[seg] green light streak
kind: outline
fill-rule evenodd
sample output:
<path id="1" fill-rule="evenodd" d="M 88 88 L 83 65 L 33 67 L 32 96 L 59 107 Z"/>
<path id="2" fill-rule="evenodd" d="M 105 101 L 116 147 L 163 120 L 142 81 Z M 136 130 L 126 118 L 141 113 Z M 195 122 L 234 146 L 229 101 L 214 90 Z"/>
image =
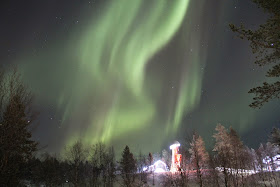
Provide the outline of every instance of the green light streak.
<path id="1" fill-rule="evenodd" d="M 192 25 L 186 17 L 191 16 L 200 10 L 189 13 L 189 0 L 170 1 L 166 0 L 149 1 L 137 0 L 130 1 L 126 0 L 114 0 L 107 3 L 103 9 L 93 14 L 91 20 L 80 35 L 73 35 L 69 43 L 60 45 L 68 45 L 62 50 L 55 46 L 53 53 L 59 54 L 57 75 L 68 75 L 64 78 L 53 78 L 66 85 L 50 97 L 55 101 L 58 112 L 63 112 L 61 118 L 62 126 L 65 130 L 65 143 L 70 144 L 79 139 L 91 144 L 100 141 L 107 143 L 130 141 L 138 143 L 144 137 L 151 137 L 157 132 L 157 139 L 153 140 L 154 143 L 145 147 L 146 150 L 158 148 L 166 137 L 173 137 L 178 131 L 184 116 L 193 110 L 199 104 L 203 73 L 199 70 L 205 62 L 204 52 L 200 46 L 200 32 L 193 32 Z M 178 51 L 173 50 L 160 59 L 156 66 L 149 72 L 149 65 L 155 63 L 153 58 L 161 53 L 175 38 Z M 173 67 L 176 60 L 178 72 L 167 71 L 165 75 L 155 69 L 165 64 L 169 67 Z M 69 65 L 67 61 L 73 61 L 71 65 L 73 69 L 70 73 L 66 71 Z M 176 88 L 172 89 L 168 85 L 169 81 L 176 83 Z M 33 59 L 33 64 L 24 68 L 28 70 L 30 66 L 34 66 L 35 62 L 43 60 Z M 46 61 L 44 57 L 49 55 L 45 54 L 40 57 Z M 200 19 L 193 17 L 195 22 Z M 190 53 L 190 49 L 194 50 Z"/>
<path id="2" fill-rule="evenodd" d="M 111 0 L 92 6 L 82 9 L 81 14 L 90 16 L 80 16 L 79 24 L 58 26 L 54 26 L 51 30 L 58 29 L 53 36 L 49 33 L 49 40 L 46 45 L 40 46 L 28 40 L 26 44 L 22 44 L 22 54 L 15 62 L 20 68 L 26 82 L 31 88 L 35 96 L 37 107 L 41 113 L 42 123 L 41 129 L 46 130 L 49 137 L 44 137 L 41 141 L 48 141 L 49 149 L 58 150 L 78 139 L 82 139 L 86 143 L 93 143 L 100 141 L 113 144 L 119 150 L 123 149 L 124 143 L 140 147 L 143 152 L 157 151 L 163 145 L 185 134 L 187 130 L 195 128 L 204 137 L 209 136 L 209 130 L 213 130 L 218 122 L 227 125 L 233 125 L 243 132 L 249 133 L 251 128 L 266 116 L 272 115 L 271 111 L 260 112 L 252 111 L 246 107 L 251 99 L 247 94 L 248 89 L 260 74 L 255 74 L 253 80 L 245 70 L 248 66 L 242 66 L 244 71 L 238 76 L 230 75 L 232 82 L 224 84 L 222 78 L 227 70 L 223 71 L 224 63 L 246 61 L 248 57 L 245 47 L 232 51 L 226 46 L 231 46 L 230 33 L 224 32 L 224 21 L 231 19 L 232 10 L 227 2 L 220 3 L 214 15 L 209 12 L 209 1 L 173 0 Z M 224 62 L 223 56 L 227 55 L 230 51 L 237 55 L 235 59 L 228 62 Z M 205 85 L 202 85 L 204 74 L 203 67 L 207 70 Z M 205 94 L 200 102 L 202 86 L 204 86 Z M 223 41 L 223 50 L 219 44 Z M 229 38 L 226 42 L 221 38 Z M 74 18 L 64 18 L 70 21 Z M 40 38 L 35 40 L 40 44 Z M 244 53 L 244 58 L 238 51 Z M 42 30 L 43 34 L 49 30 Z"/>
<path id="3" fill-rule="evenodd" d="M 143 86 L 144 82 L 146 65 L 151 57 L 155 54 L 170 41 L 181 25 L 188 7 L 188 1 L 157 1 L 149 2 L 149 7 L 141 0 L 130 1 L 118 0 L 111 3 L 98 20 L 94 20 L 82 39 L 78 56 L 81 56 L 81 60 L 80 68 L 83 70 L 92 70 L 92 78 L 89 82 L 96 88 L 96 97 L 102 100 L 106 100 L 106 107 L 99 110 L 92 118 L 90 126 L 85 136 L 86 141 L 91 143 L 99 139 L 105 142 L 122 135 L 145 128 L 150 125 L 153 120 L 158 117 L 156 110 L 156 103 L 149 95 L 149 91 Z M 177 124 L 179 124 L 179 119 L 177 119 Z"/>

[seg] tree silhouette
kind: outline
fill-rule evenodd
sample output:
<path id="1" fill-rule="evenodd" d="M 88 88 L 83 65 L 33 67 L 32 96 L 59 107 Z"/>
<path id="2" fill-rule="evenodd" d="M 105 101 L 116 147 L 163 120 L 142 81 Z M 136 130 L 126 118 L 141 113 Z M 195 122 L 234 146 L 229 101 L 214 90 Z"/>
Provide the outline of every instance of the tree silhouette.
<path id="1" fill-rule="evenodd" d="M 189 152 L 191 155 L 191 161 L 196 171 L 197 177 L 200 187 L 204 186 L 203 185 L 202 173 L 202 169 L 208 165 L 209 160 L 209 156 L 206 150 L 204 141 L 203 140 L 201 136 L 200 137 L 197 133 L 193 133 L 193 138 L 190 144 L 190 147 Z"/>
<path id="2" fill-rule="evenodd" d="M 133 155 L 130 151 L 130 150 L 128 146 L 127 145 L 123 151 L 122 156 L 120 163 L 120 169 L 123 180 L 124 185 L 128 187 L 134 186 L 133 185 L 135 178 L 135 174 L 137 170 L 136 160 L 135 160 Z"/>
<path id="3" fill-rule="evenodd" d="M 279 0 L 253 0 L 253 2 L 257 4 L 258 7 L 263 9 L 263 11 L 269 14 L 269 16 L 265 23 L 260 25 L 258 29 L 256 30 L 247 29 L 244 25 L 238 27 L 233 24 L 230 24 L 230 27 L 233 32 L 237 33 L 239 38 L 248 40 L 253 53 L 257 54 L 255 63 L 260 66 L 273 65 L 268 71 L 266 75 L 267 77 L 272 78 L 273 82 L 272 83 L 264 82 L 262 86 L 260 86 L 250 89 L 249 93 L 255 94 L 254 100 L 250 105 L 250 107 L 255 108 L 259 108 L 263 106 L 267 102 L 273 99 L 280 99 L 280 83 L 279 79 L 280 75 L 280 28 L 280 4 Z"/>
<path id="4" fill-rule="evenodd" d="M 35 113 L 32 110 L 31 104 L 32 102 L 32 94 L 28 91 L 26 87 L 23 83 L 20 75 L 15 68 L 12 73 L 7 73 L 3 76 L 1 76 L 0 85 L 1 89 L 0 91 L 1 107 L 0 116 L 1 114 L 0 133 L 0 184 L 4 186 L 16 186 L 18 185 L 23 174 L 23 169 L 30 158 L 37 148 L 37 142 L 31 140 L 32 133 L 31 135 L 30 127 L 33 121 Z"/>

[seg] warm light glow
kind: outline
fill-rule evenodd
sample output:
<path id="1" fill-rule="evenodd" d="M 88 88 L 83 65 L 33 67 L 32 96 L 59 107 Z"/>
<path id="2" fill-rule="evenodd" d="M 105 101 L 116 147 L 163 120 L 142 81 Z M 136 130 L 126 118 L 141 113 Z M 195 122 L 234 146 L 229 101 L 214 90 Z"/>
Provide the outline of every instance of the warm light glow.
<path id="1" fill-rule="evenodd" d="M 182 159 L 181 154 L 178 154 L 179 152 L 180 143 L 176 141 L 175 143 L 170 146 L 170 148 L 172 151 L 172 157 L 171 170 L 169 171 L 174 172 L 175 172 L 180 170 L 180 166 L 181 160 Z"/>
<path id="2" fill-rule="evenodd" d="M 174 143 L 176 144 L 172 144 L 170 147 L 171 150 L 177 148 L 175 147 L 180 147 L 180 143 Z"/>

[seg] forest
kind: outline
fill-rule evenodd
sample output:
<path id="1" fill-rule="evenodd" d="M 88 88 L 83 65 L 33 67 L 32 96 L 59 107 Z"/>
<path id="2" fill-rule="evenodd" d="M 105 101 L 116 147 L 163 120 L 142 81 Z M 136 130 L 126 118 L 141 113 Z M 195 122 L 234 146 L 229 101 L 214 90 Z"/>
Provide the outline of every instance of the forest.
<path id="1" fill-rule="evenodd" d="M 213 148 L 206 150 L 203 138 L 195 132 L 190 136 L 186 138 L 179 150 L 182 157 L 180 168 L 174 172 L 169 171 L 171 162 L 171 150 L 163 150 L 161 154 L 155 153 L 132 153 L 127 145 L 121 155 L 115 155 L 115 151 L 113 147 L 104 144 L 100 142 L 93 145 L 86 145 L 80 140 L 76 141 L 73 145 L 66 147 L 60 156 L 48 154 L 37 142 L 31 139 L 31 133 L 34 126 L 32 123 L 36 118 L 37 113 L 32 110 L 32 95 L 21 79 L 21 75 L 16 68 L 9 71 L 2 71 L 0 75 L 0 85 L 1 89 L 0 96 L 1 108 L 0 143 L 0 182 L 2 186 L 116 186 L 227 186 L 280 186 L 279 176 L 280 162 L 279 148 L 280 142 L 280 129 L 274 128 L 269 136 L 268 142 L 260 145 L 258 149 L 253 149 L 244 145 L 237 132 L 231 127 L 227 128 L 220 124 L 217 125 L 213 136 L 215 143 Z M 159 160 L 167 164 L 166 171 L 156 174 L 155 169 L 149 170 L 143 170 L 152 165 Z"/>
<path id="2" fill-rule="evenodd" d="M 163 150 L 159 153 L 149 152 L 133 152 L 128 145 L 116 151 L 112 145 L 99 142 L 92 144 L 86 144 L 82 138 L 77 140 L 72 144 L 65 146 L 61 153 L 53 154 L 46 151 L 46 147 L 37 139 L 32 138 L 33 132 L 40 123 L 38 119 L 39 113 L 34 108 L 34 95 L 24 80 L 20 70 L 16 68 L 0 67 L 0 186 L 8 187 L 12 186 L 76 186 L 104 187 L 119 186 L 133 187 L 138 186 L 175 186 L 186 187 L 190 186 L 209 187 L 240 187 L 251 186 L 270 187 L 274 186 L 280 187 L 280 129 L 276 127 L 271 129 L 271 133 L 267 135 L 267 141 L 259 144 L 258 148 L 252 148 L 245 145 L 237 130 L 227 124 L 217 124 L 214 132 L 211 136 L 214 141 L 212 147 L 206 147 L 203 137 L 195 130 L 184 139 L 179 149 L 180 159 L 180 164 L 176 171 L 171 171 L 171 165 L 173 158 L 170 150 Z M 280 96 L 280 66 L 279 62 L 280 56 L 280 0 L 251 0 L 254 4 L 266 14 L 267 18 L 264 23 L 253 29 L 245 23 L 238 25 L 227 23 L 227 28 L 239 39 L 247 41 L 256 58 L 255 63 L 263 69 L 267 68 L 266 76 L 260 86 L 259 76 L 255 88 L 253 85 L 249 92 L 254 97 L 249 107 L 253 110 L 258 110 L 268 103 L 278 103 Z M 115 80 L 109 83 L 110 89 L 103 92 L 115 92 Z M 158 160 L 164 167 L 162 172 L 156 172 Z M 181 103 L 188 99 L 181 95 L 178 106 L 180 110 Z M 122 38 L 127 33 L 121 33 Z M 186 111 L 182 109 L 181 116 Z M 123 74 L 114 70 L 118 75 Z M 117 156 L 116 152 L 123 152 Z M 136 76 L 135 80 L 142 79 Z M 104 86 L 102 81 L 99 86 Z M 105 34 L 103 39 L 107 41 Z M 179 119 L 178 124 L 183 123 Z M 175 85 L 170 88 L 174 90 Z M 132 93 L 138 96 L 137 92 Z M 127 68 L 125 72 L 130 72 Z M 130 64 L 124 66 L 130 67 Z M 158 19 L 157 15 L 154 20 Z M 149 24 L 152 28 L 153 24 Z M 103 54 L 99 56 L 107 56 Z"/>

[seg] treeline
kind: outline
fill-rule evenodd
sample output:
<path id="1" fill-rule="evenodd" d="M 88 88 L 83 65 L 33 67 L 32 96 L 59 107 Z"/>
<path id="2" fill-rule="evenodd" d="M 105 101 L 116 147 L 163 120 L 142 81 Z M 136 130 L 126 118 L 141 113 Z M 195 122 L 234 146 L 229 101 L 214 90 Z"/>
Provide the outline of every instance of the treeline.
<path id="1" fill-rule="evenodd" d="M 180 148 L 180 154 L 182 154 L 182 162 L 180 167 L 178 173 L 166 173 L 160 177 L 156 175 L 151 168 L 144 170 L 153 164 L 159 159 L 165 162 L 170 169 L 171 161 L 171 151 L 163 150 L 161 154 L 141 153 L 133 154 L 127 145 L 124 149 L 120 160 L 116 161 L 113 147 L 109 147 L 101 143 L 90 145 L 85 145 L 80 140 L 65 148 L 64 154 L 60 157 L 54 155 L 46 154 L 38 155 L 38 142 L 34 141 L 31 137 L 35 122 L 36 114 L 32 109 L 32 95 L 22 81 L 20 74 L 15 69 L 10 71 L 0 71 L 0 186 L 25 186 L 29 184 L 37 186 L 41 185 L 50 186 L 123 186 L 143 186 L 159 184 L 166 186 L 190 186 L 194 185 L 203 186 L 280 186 L 279 175 L 278 171 L 280 167 L 279 147 L 280 143 L 280 130 L 274 127 L 268 143 L 260 145 L 258 149 L 251 149 L 242 143 L 236 131 L 232 128 L 227 129 L 221 125 L 217 125 L 216 131 L 213 136 L 215 140 L 215 144 L 211 152 L 207 151 L 202 137 L 198 133 L 193 133 L 191 137 L 186 140 Z"/>
<path id="2" fill-rule="evenodd" d="M 207 153 L 202 137 L 195 133 L 186 142 L 186 146 L 181 148 L 181 152 L 183 156 L 180 175 L 176 174 L 169 174 L 165 179 L 165 186 L 191 186 L 195 184 L 199 186 L 232 186 L 236 187 L 241 186 L 280 186 L 280 180 L 278 170 L 280 170 L 280 157 L 279 153 L 280 135 L 280 129 L 274 128 L 270 136 L 269 142 L 260 145 L 258 149 L 251 149 L 242 143 L 236 131 L 231 127 L 227 129 L 219 123 L 215 129 L 216 131 L 213 136 L 215 140 L 215 145 L 211 152 Z"/>
<path id="3" fill-rule="evenodd" d="M 44 154 L 39 157 L 34 157 L 27 162 L 23 179 L 37 186 L 44 184 L 47 186 L 63 186 L 67 185 L 78 186 L 145 186 L 161 184 L 163 186 L 236 186 L 280 186 L 279 173 L 277 172 L 280 167 L 280 160 L 277 156 L 279 152 L 279 129 L 273 129 L 269 142 L 265 144 L 260 144 L 259 149 L 251 149 L 242 143 L 236 131 L 232 128 L 227 129 L 223 126 L 218 124 L 213 135 L 215 140 L 215 144 L 211 152 L 207 151 L 202 137 L 195 133 L 181 145 L 180 150 L 182 157 L 181 166 L 176 173 L 167 172 L 159 176 L 149 169 L 145 171 L 143 169 L 150 166 L 160 159 L 166 163 L 168 168 L 170 168 L 171 160 L 171 151 L 163 150 L 161 154 L 142 154 L 141 152 L 137 154 L 133 154 L 127 145 L 123 150 L 120 161 L 115 159 L 114 148 L 107 146 L 103 143 L 99 143 L 89 146 L 84 144 L 80 141 L 76 141 L 73 145 L 66 147 L 64 153 L 60 158 L 54 155 Z"/>
<path id="4" fill-rule="evenodd" d="M 43 154 L 38 158 L 34 157 L 27 162 L 27 166 L 24 179 L 32 184 L 39 186 L 43 184 L 47 186 L 62 186 L 68 184 L 75 186 L 112 186 L 115 181 L 116 173 L 116 163 L 115 158 L 114 151 L 112 147 L 106 147 L 103 143 L 98 143 L 90 147 L 85 147 L 80 141 L 76 141 L 73 145 L 66 148 L 63 158 L 58 158 L 57 156 L 48 154 L 47 153 Z"/>
<path id="5" fill-rule="evenodd" d="M 102 143 L 98 143 L 91 146 L 85 146 L 81 141 L 77 141 L 72 145 L 66 148 L 63 156 L 59 158 L 56 156 L 45 153 L 38 157 L 34 157 L 27 162 L 23 178 L 27 184 L 38 186 L 42 185 L 51 186 L 63 186 L 67 185 L 74 186 L 114 186 L 117 184 L 123 186 L 131 186 L 140 185 L 147 183 L 147 174 L 142 169 L 148 165 L 148 160 L 145 156 L 140 154 L 138 159 L 131 153 L 128 145 L 124 148 L 121 159 L 117 162 L 115 159 L 114 147 L 109 147 Z"/>

